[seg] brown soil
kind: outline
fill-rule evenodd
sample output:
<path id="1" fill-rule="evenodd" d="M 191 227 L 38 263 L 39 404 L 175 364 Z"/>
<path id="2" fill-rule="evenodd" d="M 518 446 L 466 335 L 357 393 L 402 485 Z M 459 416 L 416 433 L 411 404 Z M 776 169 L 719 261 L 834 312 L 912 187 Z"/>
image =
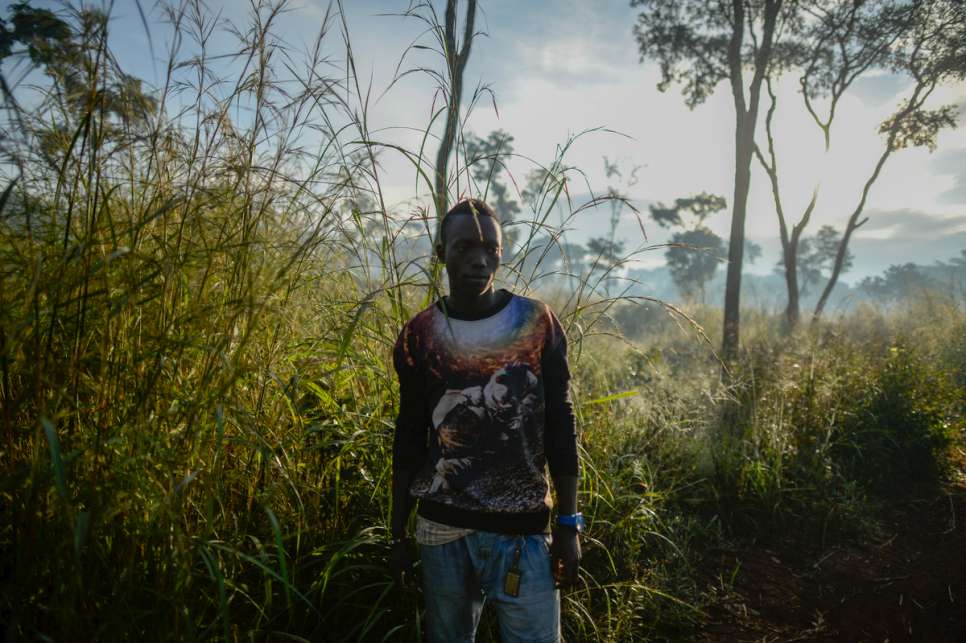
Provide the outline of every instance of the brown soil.
<path id="1" fill-rule="evenodd" d="M 751 543 L 709 552 L 699 569 L 717 596 L 712 597 L 709 619 L 697 639 L 701 641 L 757 641 L 888 642 L 909 641 L 966 643 L 966 451 L 950 484 L 890 503 L 878 517 L 878 527 L 860 541 L 835 543 L 824 548 L 793 533 L 766 545 Z"/>

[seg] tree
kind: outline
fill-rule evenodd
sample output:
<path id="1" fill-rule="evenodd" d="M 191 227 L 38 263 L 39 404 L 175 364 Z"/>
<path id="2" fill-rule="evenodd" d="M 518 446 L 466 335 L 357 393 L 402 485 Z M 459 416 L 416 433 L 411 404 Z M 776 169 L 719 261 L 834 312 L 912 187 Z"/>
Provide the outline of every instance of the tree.
<path id="1" fill-rule="evenodd" d="M 649 209 L 652 219 L 661 226 L 667 228 L 674 226 L 684 226 L 685 222 L 681 215 L 688 212 L 701 224 L 708 216 L 727 207 L 726 200 L 721 196 L 703 192 L 691 197 L 677 198 L 673 206 L 668 206 L 662 203 L 652 204 Z"/>
<path id="2" fill-rule="evenodd" d="M 744 254 L 748 261 L 748 263 L 755 263 L 762 255 L 762 249 L 759 244 L 748 239 L 745 239 L 745 247 Z"/>
<path id="3" fill-rule="evenodd" d="M 910 76 L 915 83 L 909 97 L 902 102 L 895 113 L 880 125 L 879 132 L 885 136 L 883 150 L 871 174 L 864 185 L 859 200 L 848 220 L 837 250 L 830 276 L 813 312 L 813 321 L 819 319 L 845 265 L 851 235 L 869 220 L 861 217 L 871 189 L 888 159 L 894 152 L 908 147 L 921 146 L 934 150 L 939 129 L 956 125 L 957 105 L 947 105 L 928 110 L 925 105 L 933 91 L 942 83 L 966 80 L 966 56 L 963 51 L 966 40 L 966 4 L 958 0 L 931 0 L 915 3 L 910 18 L 910 26 L 890 50 L 890 66 Z"/>
<path id="4" fill-rule="evenodd" d="M 613 281 L 613 273 L 624 260 L 625 241 L 617 241 L 616 234 L 622 213 L 628 201 L 627 193 L 638 181 L 637 176 L 640 166 L 635 166 L 625 175 L 621 170 L 618 162 L 612 162 L 605 156 L 603 160 L 605 175 L 608 179 L 608 185 L 604 197 L 594 199 L 595 206 L 602 201 L 606 201 L 610 210 L 608 235 L 589 239 L 587 247 L 589 253 L 595 257 L 591 267 L 591 272 L 600 271 L 606 294 L 610 295 L 610 287 Z"/>
<path id="5" fill-rule="evenodd" d="M 565 242 L 563 216 L 560 199 L 568 179 L 556 161 L 550 168 L 538 167 L 527 173 L 525 184 L 520 196 L 522 202 L 532 219 L 529 223 L 530 233 L 514 254 L 520 261 L 515 267 L 521 275 L 526 275 L 529 284 L 539 277 L 562 271 L 569 279 L 572 287 L 576 287 L 576 280 L 582 270 L 582 258 L 587 252 L 582 246 Z M 545 229 L 545 223 L 554 209 L 561 213 L 561 224 L 552 233 L 537 235 L 536 230 Z"/>
<path id="6" fill-rule="evenodd" d="M 693 229 L 675 233 L 670 240 L 671 245 L 665 254 L 673 280 L 684 298 L 693 301 L 705 302 L 705 285 L 714 276 L 722 256 L 726 255 L 723 239 L 706 227 L 698 226 Z"/>
<path id="7" fill-rule="evenodd" d="M 908 263 L 900 265 L 891 265 L 882 276 L 866 277 L 860 282 L 859 287 L 872 297 L 885 301 L 897 301 L 908 297 L 932 286 L 934 282 L 924 275 L 917 264 Z"/>
<path id="8" fill-rule="evenodd" d="M 674 82 L 682 82 L 688 107 L 693 108 L 704 101 L 721 81 L 729 80 L 735 111 L 735 177 L 725 298 L 722 354 L 726 364 L 736 357 L 739 342 L 741 274 L 743 263 L 745 221 L 755 137 L 762 84 L 770 68 L 778 34 L 791 16 L 783 0 L 737 0 L 708 3 L 701 0 L 684 0 L 672 3 L 661 0 L 631 0 L 631 6 L 641 8 L 634 30 L 642 60 L 655 59 L 659 64 L 662 77 L 657 89 L 664 91 Z M 751 83 L 745 85 L 746 68 L 752 71 Z"/>
<path id="9" fill-rule="evenodd" d="M 586 269 L 585 258 L 589 250 L 580 244 L 563 242 L 559 244 L 561 258 L 559 265 L 563 270 L 573 276 L 578 277 Z"/>
<path id="10" fill-rule="evenodd" d="M 464 135 L 463 145 L 466 167 L 475 181 L 475 191 L 497 211 L 503 221 L 511 221 L 520 211 L 519 204 L 511 198 L 508 188 L 502 179 L 502 173 L 505 168 L 505 162 L 514 152 L 513 143 L 514 137 L 504 130 L 493 130 L 484 140 L 471 133 Z"/>
<path id="11" fill-rule="evenodd" d="M 575 287 L 575 282 L 584 268 L 583 258 L 588 252 L 582 245 L 563 242 L 555 235 L 542 234 L 531 239 L 518 256 L 519 261 L 514 267 L 525 279 L 529 284 L 533 284 L 536 280 L 552 275 L 569 279 L 571 286 Z"/>
<path id="12" fill-rule="evenodd" d="M 540 211 L 542 206 L 547 198 L 552 199 L 555 205 L 556 201 L 553 194 L 548 194 L 556 184 L 563 180 L 556 177 L 549 171 L 541 166 L 532 170 L 527 174 L 524 188 L 521 192 L 521 199 L 525 207 L 536 213 Z"/>
<path id="13" fill-rule="evenodd" d="M 822 133 L 826 152 L 830 147 L 831 126 L 840 99 L 857 77 L 869 70 L 884 65 L 888 58 L 888 51 L 902 33 L 906 8 L 888 0 L 884 2 L 844 2 L 840 0 L 821 0 L 810 4 L 794 30 L 795 40 L 785 51 L 786 55 L 778 71 L 796 65 L 801 71 L 798 79 L 805 108 Z M 772 124 L 777 105 L 777 98 L 772 85 L 772 77 L 767 77 L 766 84 L 770 104 L 765 120 L 768 160 L 756 144 L 755 154 L 769 178 L 779 226 L 782 254 L 781 262 L 787 290 L 786 321 L 789 328 L 794 328 L 800 320 L 800 297 L 808 287 L 798 281 L 800 276 L 810 280 L 817 274 L 813 268 L 798 264 L 805 248 L 802 235 L 816 206 L 819 192 L 816 186 L 798 221 L 789 227 L 780 188 L 775 137 Z M 827 111 L 824 117 L 819 115 L 815 101 L 821 97 L 827 98 Z"/>
<path id="14" fill-rule="evenodd" d="M 157 99 L 143 91 L 141 80 L 121 71 L 107 52 L 108 16 L 99 10 L 84 8 L 76 12 L 76 24 L 69 23 L 50 10 L 31 7 L 27 1 L 11 4 L 9 21 L 0 19 L 0 63 L 9 58 L 27 58 L 32 65 L 41 69 L 53 85 L 53 91 L 46 93 L 43 101 L 31 110 L 36 117 L 29 126 L 24 123 L 20 106 L 4 76 L 0 72 L 0 87 L 4 100 L 19 119 L 21 130 L 29 130 L 39 138 L 39 148 L 49 165 L 57 167 L 79 128 L 83 129 L 84 142 L 95 134 L 101 147 L 110 142 L 125 144 L 130 137 L 123 134 L 128 131 L 138 136 L 148 130 L 151 116 L 157 112 Z"/>
<path id="15" fill-rule="evenodd" d="M 596 257 L 595 262 L 605 270 L 614 267 L 620 263 L 622 254 L 626 243 L 622 241 L 615 241 L 607 237 L 596 237 L 588 240 L 586 249 L 587 253 Z"/>
<path id="16" fill-rule="evenodd" d="M 723 197 L 703 192 L 694 196 L 676 199 L 672 206 L 659 203 L 649 206 L 651 218 L 663 228 L 682 227 L 687 229 L 672 234 L 665 256 L 674 282 L 684 299 L 705 302 L 705 285 L 714 275 L 725 251 L 725 245 L 722 238 L 703 225 L 707 217 L 726 208 L 727 204 Z M 685 215 L 692 220 L 689 224 L 685 219 Z"/>
<path id="17" fill-rule="evenodd" d="M 590 238 L 586 246 L 588 254 L 593 257 L 590 267 L 590 273 L 600 273 L 597 283 L 604 282 L 605 292 L 609 295 L 610 285 L 612 274 L 620 265 L 623 260 L 625 241 L 617 241 L 611 236 Z"/>
<path id="18" fill-rule="evenodd" d="M 838 0 L 818 0 L 799 6 L 797 18 L 789 24 L 789 30 L 773 61 L 773 69 L 766 78 L 765 85 L 771 102 L 765 119 L 766 152 L 756 145 L 755 154 L 770 181 L 782 246 L 782 265 L 787 291 L 786 321 L 790 329 L 800 323 L 800 297 L 815 283 L 803 283 L 800 279 L 811 280 L 818 272 L 812 267 L 805 265 L 807 248 L 802 236 L 816 206 L 819 193 L 817 185 L 797 222 L 789 222 L 780 187 L 776 137 L 772 124 L 778 101 L 771 81 L 792 67 L 799 69 L 798 82 L 804 108 L 821 133 L 826 153 L 831 147 L 831 129 L 840 100 L 857 78 L 871 70 L 884 69 L 902 72 L 904 66 L 898 62 L 922 14 L 933 1 L 866 0 L 861 2 Z M 836 261 L 832 261 L 828 273 L 829 282 L 815 309 L 819 314 L 840 273 L 848 267 L 849 253 L 844 251 L 841 269 L 835 270 Z M 853 230 L 848 226 L 837 242 L 846 244 Z M 837 255 L 838 244 L 832 254 Z"/>
<path id="19" fill-rule="evenodd" d="M 832 225 L 826 225 L 821 227 L 813 238 L 809 239 L 808 247 L 804 249 L 802 260 L 807 269 L 816 273 L 821 277 L 834 266 L 836 256 L 841 240 L 841 235 Z M 852 268 L 854 258 L 851 251 L 847 251 L 841 270 L 844 272 Z"/>
<path id="20" fill-rule="evenodd" d="M 799 297 L 805 297 L 828 276 L 834 263 L 841 237 L 837 230 L 831 225 L 825 225 L 818 231 L 814 237 L 801 237 L 796 240 L 795 262 L 796 272 L 796 303 Z M 787 277 L 787 253 L 776 265 L 776 272 Z M 846 257 L 842 272 L 852 268 L 854 257 L 850 250 Z M 786 319 L 791 322 L 788 317 L 786 308 Z"/>
<path id="21" fill-rule="evenodd" d="M 568 179 L 564 168 L 559 160 L 547 167 L 538 167 L 527 173 L 525 184 L 520 196 L 523 205 L 532 217 L 532 230 L 547 229 L 546 223 L 553 211 L 557 212 L 560 218 L 558 224 L 549 228 L 552 232 L 538 236 L 531 234 L 516 252 L 522 256 L 520 271 L 529 274 L 531 283 L 538 269 L 543 274 L 560 273 L 568 279 L 571 288 L 575 289 L 585 267 L 584 260 L 588 250 L 579 244 L 567 242 L 565 233 L 567 212 L 563 205 Z"/>
<path id="22" fill-rule="evenodd" d="M 553 210 L 558 214 L 560 228 L 566 227 L 565 220 L 574 215 L 570 211 L 570 200 L 567 186 L 570 180 L 567 173 L 571 168 L 563 164 L 563 158 L 558 156 L 548 167 L 539 166 L 528 172 L 520 197 L 523 205 L 532 216 L 535 224 L 540 225 L 545 224 Z"/>
<path id="23" fill-rule="evenodd" d="M 444 31 L 442 40 L 443 52 L 446 61 L 448 83 L 443 83 L 443 90 L 446 94 L 446 120 L 443 134 L 437 154 L 435 169 L 435 196 L 437 217 L 441 218 L 447 209 L 448 162 L 456 139 L 463 82 L 463 75 L 468 59 L 474 35 L 474 27 L 476 8 L 476 0 L 468 0 L 464 25 L 463 42 L 458 49 L 456 39 L 456 17 L 458 0 L 447 0 Z"/>
<path id="24" fill-rule="evenodd" d="M 484 140 L 471 133 L 465 135 L 463 141 L 465 164 L 475 184 L 473 191 L 494 208 L 504 226 L 503 233 L 504 259 L 512 257 L 513 248 L 519 233 L 518 228 L 506 224 L 512 224 L 520 211 L 519 204 L 510 197 L 509 189 L 501 178 L 506 158 L 513 154 L 513 136 L 503 130 L 494 130 Z"/>

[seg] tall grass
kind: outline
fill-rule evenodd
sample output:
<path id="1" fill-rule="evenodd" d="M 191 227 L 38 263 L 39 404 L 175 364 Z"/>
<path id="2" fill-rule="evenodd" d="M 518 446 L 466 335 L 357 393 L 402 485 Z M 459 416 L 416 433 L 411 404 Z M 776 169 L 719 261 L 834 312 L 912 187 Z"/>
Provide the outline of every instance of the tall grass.
<path id="1" fill-rule="evenodd" d="M 385 571 L 391 428 L 397 398 L 387 354 L 400 325 L 438 292 L 439 271 L 412 250 L 414 227 L 431 240 L 435 227 L 425 208 L 401 217 L 386 207 L 377 155 L 385 148 L 374 139 L 366 112 L 368 96 L 355 71 L 351 40 L 340 6 L 333 6 L 312 48 L 301 57 L 276 36 L 275 25 L 286 3 L 257 2 L 246 25 L 231 27 L 228 53 L 213 46 L 227 33 L 200 2 L 186 1 L 164 7 L 169 47 L 163 84 L 153 93 L 123 92 L 128 78 L 108 48 L 108 16 L 81 6 L 59 16 L 73 29 L 77 58 L 24 90 L 34 110 L 7 105 L 3 223 L 4 586 L 2 607 L 10 638 L 111 639 L 138 636 L 162 640 L 235 639 L 276 634 L 311 639 L 419 638 L 416 602 L 394 591 Z M 546 210 L 536 212 L 508 274 L 519 290 L 533 280 L 519 269 L 562 192 L 564 165 L 560 155 L 548 167 Z M 588 333 L 599 318 L 579 290 L 568 324 L 584 320 Z M 421 150 L 393 150 L 411 157 L 420 176 L 427 174 Z M 333 47 L 345 53 L 337 62 L 324 57 Z M 430 29 L 441 27 L 428 12 Z"/>
<path id="2" fill-rule="evenodd" d="M 416 170 L 415 196 L 428 197 L 434 113 L 413 150 L 381 142 L 368 114 L 369 89 L 356 73 L 350 31 L 339 5 L 332 6 L 313 45 L 299 54 L 276 35 L 285 2 L 256 2 L 246 24 L 226 29 L 198 0 L 164 6 L 165 80 L 150 94 L 136 92 L 107 46 L 107 16 L 80 6 L 62 14 L 79 43 L 74 75 L 32 76 L 18 108 L 8 100 L 3 125 L 4 182 L 0 229 L 0 369 L 2 373 L 2 617 L 10 640 L 419 640 L 419 597 L 395 590 L 386 572 L 391 440 L 397 393 L 389 352 L 401 324 L 440 293 L 440 274 L 430 255 L 436 225 L 424 197 L 404 212 L 387 204 L 379 161 L 382 154 L 403 154 Z M 837 479 L 860 485 L 862 471 L 852 466 L 859 428 L 840 438 L 840 418 L 856 412 L 852 374 L 888 363 L 896 323 L 871 314 L 824 327 L 818 335 L 780 340 L 763 318 L 751 337 L 742 387 L 726 392 L 717 384 L 718 365 L 696 328 L 720 323 L 714 313 L 671 314 L 680 323 L 642 347 L 620 337 L 618 312 L 641 301 L 607 293 L 622 265 L 596 262 L 580 275 L 546 260 L 574 218 L 603 200 L 572 204 L 567 185 L 584 177 L 566 162 L 567 142 L 541 167 L 546 177 L 503 275 L 508 286 L 553 300 L 571 336 L 582 457 L 581 506 L 591 518 L 580 587 L 564 597 L 566 636 L 574 641 L 685 638 L 702 619 L 703 592 L 691 575 L 692 544 L 720 536 L 726 508 L 751 517 L 804 515 Z M 723 450 L 714 440 L 717 403 L 727 395 L 746 396 L 746 441 Z M 912 343 L 955 364 L 961 353 L 962 307 L 939 304 L 946 316 L 938 333 Z M 451 199 L 473 186 L 463 158 L 451 177 Z M 428 3 L 409 9 L 436 35 L 441 28 Z M 862 343 L 838 336 L 851 324 L 881 340 Z M 956 421 L 945 401 L 923 426 Z M 877 418 L 876 397 L 861 407 Z M 482 638 L 496 636 L 488 620 Z"/>

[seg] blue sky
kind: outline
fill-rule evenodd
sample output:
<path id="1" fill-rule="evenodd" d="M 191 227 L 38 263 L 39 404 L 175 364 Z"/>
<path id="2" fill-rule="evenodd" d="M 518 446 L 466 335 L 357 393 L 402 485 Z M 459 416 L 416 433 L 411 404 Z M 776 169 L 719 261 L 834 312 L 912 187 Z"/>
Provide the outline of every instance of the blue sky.
<path id="1" fill-rule="evenodd" d="M 572 190 L 576 195 L 607 190 L 602 158 L 614 159 L 626 170 L 639 165 L 638 181 L 627 192 L 645 213 L 647 204 L 707 190 L 732 198 L 734 112 L 728 87 L 722 84 L 706 103 L 689 112 L 676 86 L 658 93 L 656 66 L 640 62 L 631 29 L 636 15 L 628 2 L 576 0 L 479 0 L 478 31 L 466 76 L 464 100 L 481 84 L 492 90 L 497 110 L 487 94 L 467 117 L 467 129 L 483 136 L 497 127 L 511 132 L 519 158 L 509 165 L 518 185 L 535 163 L 550 163 L 558 146 L 580 131 L 609 128 L 582 135 L 568 151 L 567 162 L 582 169 L 586 183 Z M 955 255 L 966 246 L 966 129 L 945 130 L 933 155 L 922 149 L 904 150 L 893 155 L 871 193 L 866 212 L 871 221 L 855 237 L 856 267 L 849 281 L 904 261 L 927 263 Z M 899 77 L 882 74 L 861 79 L 842 102 L 832 133 L 832 152 L 825 154 L 818 129 L 805 116 L 793 82 L 780 83 L 776 124 L 787 211 L 799 213 L 816 185 L 821 187 L 812 229 L 827 223 L 842 228 L 882 147 L 876 127 L 894 108 L 909 84 Z M 434 45 L 422 22 L 397 15 L 406 9 L 407 1 L 346 0 L 344 5 L 359 77 L 379 99 L 368 108 L 373 137 L 414 149 L 438 96 L 429 75 L 409 74 L 386 93 L 403 52 L 410 44 Z M 163 58 L 169 42 L 153 1 L 141 0 L 150 15 L 156 60 L 152 63 L 146 37 L 133 0 L 118 0 L 114 5 L 111 44 L 126 70 L 150 80 L 164 69 Z M 753 270 L 768 272 L 778 255 L 777 225 L 765 174 L 755 167 L 746 233 L 765 247 L 765 256 Z M 329 3 L 324 0 L 291 0 L 275 31 L 298 52 L 313 41 Z M 412 168 L 401 155 L 383 154 L 383 182 L 390 202 L 409 209 L 413 200 L 425 199 L 425 184 L 416 189 Z M 225 22 L 245 23 L 250 10 L 248 0 L 208 0 L 208 7 Z M 602 232 L 608 213 L 588 213 L 575 220 L 574 241 Z M 424 66 L 441 69 L 441 58 L 435 53 L 415 48 L 403 62 L 403 69 Z M 932 105 L 951 103 L 966 107 L 966 86 L 937 89 Z M 632 247 L 643 242 L 638 222 L 628 212 L 617 229 Z M 328 51 L 337 64 L 345 57 L 340 37 L 333 32 Z M 649 242 L 661 241 L 667 234 L 645 220 Z M 723 212 L 709 224 L 725 236 L 729 217 Z M 644 265 L 660 264 L 660 251 L 643 256 Z M 221 33 L 215 44 L 228 51 L 231 38 Z M 441 16 L 443 0 L 434 0 Z"/>

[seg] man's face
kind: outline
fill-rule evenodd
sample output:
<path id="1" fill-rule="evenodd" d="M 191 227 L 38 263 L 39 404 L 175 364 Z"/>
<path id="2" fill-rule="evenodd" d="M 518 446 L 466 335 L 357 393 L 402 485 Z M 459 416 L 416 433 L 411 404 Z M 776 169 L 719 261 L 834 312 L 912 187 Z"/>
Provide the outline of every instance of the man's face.
<path id="1" fill-rule="evenodd" d="M 458 214 L 445 224 L 445 246 L 437 245 L 437 254 L 444 263 L 449 277 L 451 294 L 462 297 L 472 298 L 479 296 L 492 288 L 493 279 L 499 266 L 502 249 L 502 232 L 499 225 L 489 216 L 475 216 L 468 214 Z"/>

